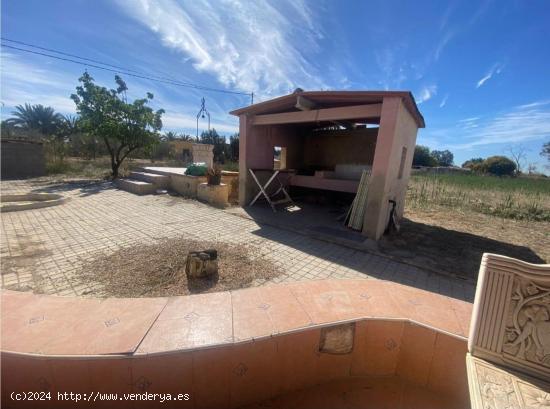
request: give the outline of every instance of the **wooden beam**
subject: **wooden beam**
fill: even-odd
[[[301,110],[304,111],[309,111],[314,109],[318,109],[318,105],[313,101],[304,97],[299,95],[298,97],[297,95],[297,102],[295,106],[296,108]],[[332,121],[334,124],[346,129],[353,129],[355,125],[348,122]]]
[[[359,119],[376,118],[380,117],[382,109],[382,103],[376,104],[360,105],[332,108],[328,108],[297,112],[290,112],[274,114],[257,115],[252,117],[251,121],[253,125],[269,125],[316,122],[345,120],[350,119]]]
[[[297,95],[297,101],[295,106],[296,108],[301,110],[302,111],[309,111],[314,109],[317,108],[317,104],[315,102],[308,99],[304,97],[299,95],[298,97]]]

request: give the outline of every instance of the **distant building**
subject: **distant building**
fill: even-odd
[[[43,146],[42,142],[20,139],[1,139],[1,179],[19,179],[46,175],[45,159]]]

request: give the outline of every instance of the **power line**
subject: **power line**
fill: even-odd
[[[196,84],[182,82],[165,78],[166,77],[153,77],[131,69],[116,66],[76,55],[32,45],[14,40],[12,40],[2,37],[2,40],[20,44],[27,46],[52,52],[96,63],[93,64],[75,60],[70,58],[66,58],[41,52],[22,48],[6,44],[2,44],[2,47],[13,49],[20,51],[42,56],[86,66],[120,74],[122,74],[138,78],[150,80],[172,85],[191,88],[208,91],[239,95],[246,95],[253,98],[253,93],[226,90],[208,87]],[[95,64],[101,64],[110,67],[117,68],[117,70],[101,66]]]
[[[6,41],[12,43],[18,44],[37,49],[71,57],[83,60],[88,61],[115,68],[144,75],[144,73],[134,70],[111,64],[105,63],[101,61],[83,57],[77,55],[64,52],[56,50],[35,45],[20,41],[11,39],[4,37],[0,37],[2,41]]]

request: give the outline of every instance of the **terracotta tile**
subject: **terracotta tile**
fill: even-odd
[[[169,354],[145,356],[132,359],[130,361],[132,368],[132,389],[133,393],[141,394],[145,393],[160,394],[171,394],[176,400],[166,400],[161,403],[158,399],[154,401],[135,401],[132,407],[137,409],[142,408],[162,407],[163,408],[194,408],[193,371],[193,360],[192,353],[188,352],[177,352]],[[185,394],[188,394],[188,400],[185,399]]]
[[[408,314],[404,308],[400,300],[396,300],[392,297],[390,297],[390,293],[394,288],[392,283],[380,280],[359,280],[349,283],[347,282],[341,284],[350,287],[348,291],[352,299],[353,305],[357,315],[362,318],[407,318]]]
[[[454,299],[450,299],[452,308],[456,316],[461,329],[461,335],[468,338],[471,318],[472,314],[473,304],[463,301]]]
[[[231,391],[230,399],[231,407],[238,407],[271,398],[280,390],[281,381],[280,364],[277,358],[277,346],[276,341],[272,338],[261,340],[257,340],[252,342],[237,344],[232,347],[232,355],[230,379]]]
[[[64,354],[68,355],[77,354],[109,354],[134,352],[153,323],[158,316],[165,304],[165,299],[108,299],[85,313],[79,316],[79,321],[70,326],[42,348],[42,352],[49,354]]]
[[[70,330],[71,324],[62,321],[60,322],[48,319],[42,315],[26,319],[21,316],[13,317],[9,316],[2,319],[1,326],[2,331],[1,336],[1,346],[3,351],[19,352],[26,353],[40,353],[44,350],[44,346],[52,340],[60,336],[60,333]]]
[[[96,337],[94,337],[88,345],[86,350],[86,354],[125,353],[134,352],[165,306],[166,304],[166,299],[143,298],[139,299],[124,299],[122,306],[119,299],[109,299],[103,302],[101,306],[101,312],[98,318],[101,318],[101,330]]]
[[[231,292],[233,317],[233,335],[235,341],[243,341],[272,335],[275,331],[273,323],[267,310],[271,307],[263,301],[260,295],[260,289],[256,288],[251,289],[241,290]]]
[[[416,385],[425,386],[427,385],[430,367],[434,352],[436,333],[434,330],[417,325],[413,323],[406,323],[404,327],[399,357],[397,365],[397,375],[403,379]]]
[[[351,375],[395,375],[404,325],[402,321],[367,320],[356,323],[355,341],[351,371]]]
[[[318,353],[318,359],[316,367],[316,383],[322,383],[338,379],[349,377],[352,363],[353,355],[352,353],[346,354],[338,354]]]
[[[406,384],[405,383],[403,391],[402,402],[400,408],[403,409],[463,409],[469,407],[469,405],[465,406],[461,406],[459,402],[456,402],[449,398],[417,386]]]
[[[277,336],[275,339],[277,343],[277,359],[281,367],[281,388],[280,393],[285,393],[313,386],[319,379],[317,371],[319,364],[319,351],[320,329],[310,329],[294,333]]]
[[[357,378],[335,381],[281,396],[271,400],[250,406],[250,408],[285,408],[318,409],[351,408],[362,409],[398,409],[402,397],[403,385],[394,378]]]
[[[353,318],[356,314],[351,298],[347,291],[343,290],[337,285],[337,281],[310,281],[293,284],[291,290],[314,324],[324,324]]]
[[[54,392],[54,382],[49,364],[46,359],[34,357],[9,354],[2,353],[0,362],[2,379],[2,400],[3,406],[9,407],[28,408],[36,409],[47,408],[53,408],[56,406],[53,394]],[[10,394],[13,392],[19,393],[24,392],[48,392],[52,394],[52,400],[39,402],[33,401],[18,401],[16,405],[12,402]]]
[[[132,358],[117,358],[106,357],[102,358],[92,359],[88,360],[88,368],[90,376],[91,390],[98,393],[115,393],[120,394],[127,393],[133,393],[132,362]],[[104,400],[98,400],[94,403],[97,408],[112,408],[114,403]],[[120,402],[117,402],[117,408],[118,406]]]
[[[350,390],[345,396],[345,402],[349,402],[351,407],[362,408],[369,408],[376,409],[381,408],[398,409],[402,399],[403,389],[403,385],[399,380],[394,377],[388,378],[384,377],[380,378],[361,378],[349,383]]]
[[[169,298],[164,309],[158,319],[160,320],[182,318],[188,318],[195,315],[201,316],[216,315],[224,315],[231,311],[231,296],[230,292],[220,292],[218,293],[212,293],[196,295],[173,297]]]
[[[222,344],[232,342],[233,336],[231,305],[231,297],[229,292],[179,297],[169,299],[166,306],[139,346],[137,353],[147,353],[201,347]]]
[[[299,328],[303,328],[314,324],[304,308],[299,302],[289,287],[285,285],[278,285],[276,286],[270,286],[260,287],[260,297],[262,301],[262,306],[268,313],[276,333],[280,333]]]
[[[232,346],[222,347],[193,351],[193,389],[195,405],[196,409],[209,409],[228,408],[230,405],[230,386],[232,358]]]
[[[395,284],[393,290],[390,294],[394,300],[398,300],[402,303],[403,309],[408,311],[408,318],[423,324],[455,334],[459,335],[462,331],[451,305],[450,299],[447,297],[411,287]]]
[[[1,300],[0,298],[1,306],[0,311],[2,319],[8,316],[16,317],[19,314],[26,309],[32,309],[34,304],[38,302],[38,297],[32,293],[28,292],[22,292],[5,290],[1,290]]]
[[[466,364],[467,341],[446,334],[438,333],[436,339],[433,359],[428,380],[428,388],[438,393],[449,397],[465,407],[469,406],[469,393],[467,381]]]
[[[75,401],[68,399],[71,392],[86,395],[91,393],[91,380],[89,372],[88,361],[85,359],[54,358],[48,361],[53,379],[56,406],[60,408],[73,408],[78,405]],[[67,394],[63,399],[57,399],[58,393]]]

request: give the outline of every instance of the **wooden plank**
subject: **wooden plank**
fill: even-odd
[[[332,108],[319,109],[307,111],[279,113],[275,114],[257,115],[251,118],[252,125],[270,125],[313,122],[332,121],[351,119],[358,119],[379,118],[381,114],[382,104],[369,104],[367,105],[360,105]]]
[[[368,192],[368,187],[371,171],[369,170],[364,170],[362,174],[357,193],[356,197],[353,202],[350,216],[348,226],[356,230],[361,230],[363,225],[364,215],[366,207],[367,196]]]

